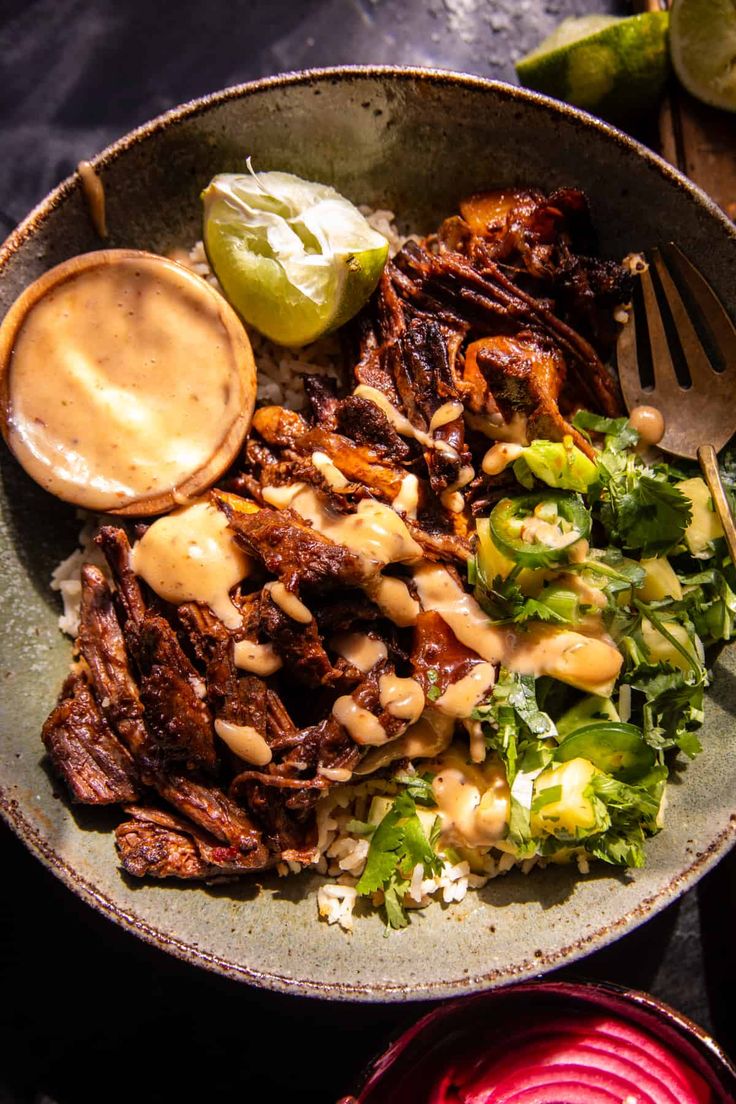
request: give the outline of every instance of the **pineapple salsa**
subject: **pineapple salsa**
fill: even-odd
[[[577,861],[583,871],[592,859],[626,867],[643,866],[645,840],[663,827],[664,794],[669,769],[678,752],[691,759],[702,750],[696,733],[703,719],[703,696],[710,679],[706,649],[732,638],[736,613],[736,577],[706,485],[690,466],[676,468],[651,451],[642,453],[637,432],[627,419],[606,419],[581,410],[572,422],[595,446],[591,460],[567,438],[563,443],[537,440],[527,447],[503,446],[508,490],[486,517],[477,519],[477,549],[468,566],[468,583],[493,627],[511,626],[521,641],[547,633],[550,642],[573,633],[605,646],[616,659],[613,673],[594,671],[595,664],[548,664],[543,675],[499,667],[490,701],[475,709],[470,724],[484,745],[484,761],[452,747],[453,770],[431,763],[395,774],[396,794],[374,797],[366,822],[351,822],[350,831],[369,840],[368,858],[356,891],[383,901],[389,926],[404,927],[411,873],[420,862],[428,875],[448,862],[463,862],[482,873],[485,854],[467,830],[448,834],[443,801],[448,773],[462,774],[475,825],[504,813],[498,848],[515,860]]]

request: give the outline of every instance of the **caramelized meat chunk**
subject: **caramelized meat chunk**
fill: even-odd
[[[205,685],[183,651],[170,625],[163,618],[147,612],[135,636],[135,656],[141,674],[140,687],[146,725],[160,755],[160,765],[185,764],[190,767],[213,771],[217,764],[212,717],[204,701]]]
[[[98,805],[135,800],[139,794],[140,783],[133,759],[116,737],[99,710],[83,676],[79,674],[70,677],[62,694],[62,698],[43,725],[42,738],[56,772],[66,783],[73,801],[82,804]]]
[[[121,864],[126,872],[135,877],[173,878],[211,882],[230,879],[251,871],[264,869],[273,863],[266,847],[261,847],[245,855],[233,848],[223,846],[185,820],[157,809],[132,806],[126,810],[132,818],[116,828],[116,845]]]
[[[338,582],[344,585],[358,585],[368,577],[369,570],[362,558],[356,553],[322,535],[289,510],[260,509],[257,513],[247,514],[236,511],[226,499],[218,497],[216,501],[225,512],[230,525],[243,548],[262,562],[268,572],[283,579],[288,589],[294,589],[288,585],[293,581],[298,587],[330,582]]]

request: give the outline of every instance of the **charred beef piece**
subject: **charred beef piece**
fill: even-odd
[[[336,383],[332,378],[316,374],[306,374],[302,377],[312,423],[330,430],[336,429],[336,416],[340,401],[338,397]]]
[[[325,537],[306,524],[292,511],[264,508],[255,513],[243,513],[235,509],[227,499],[217,496],[215,500],[228,517],[228,521],[243,548],[262,562],[268,572],[281,578],[289,590],[329,583],[345,585],[360,585],[371,572],[359,555]]]
[[[474,266],[460,254],[449,252],[433,255],[410,242],[399,255],[406,277],[405,292],[421,300],[425,290],[447,301],[466,318],[478,336],[512,333],[521,328],[531,328],[543,331],[559,346],[590,405],[609,416],[616,416],[620,411],[620,399],[616,385],[590,344],[551,311],[549,301],[537,299],[519,286],[497,263],[492,253],[479,238]]]
[[[141,622],[146,611],[146,604],[139,584],[131,566],[130,557],[131,550],[127,536],[122,529],[111,526],[103,526],[95,538],[95,542],[103,551],[108,562],[116,587],[115,597],[121,624],[128,632]]]
[[[126,872],[134,877],[177,878],[185,880],[203,880],[208,882],[227,880],[252,871],[264,869],[273,864],[273,860],[263,844],[246,855],[236,849],[222,845],[187,821],[158,809],[130,806],[125,810],[132,818],[116,828],[116,845],[121,864]]]
[[[146,726],[161,756],[160,767],[183,766],[212,772],[217,766],[212,717],[204,701],[205,685],[183,651],[171,626],[157,614],[147,613],[137,628],[130,645],[140,672],[140,693]]]
[[[218,788],[202,784],[184,776],[172,774],[168,776],[159,775],[156,781],[156,788],[161,797],[186,817],[218,839],[222,840],[237,850],[246,853],[257,850],[261,843],[259,834],[245,811]]]
[[[404,464],[411,459],[412,451],[409,445],[396,431],[391,425],[383,411],[373,402],[359,396],[349,396],[338,403],[335,414],[336,427],[339,432],[359,445],[367,445],[382,459],[388,459],[398,464]]]
[[[138,689],[130,670],[124,639],[113,604],[111,591],[100,569],[92,565],[84,564],[81,573],[82,589],[80,627],[78,642],[80,652],[87,665],[97,703],[109,724],[138,763],[146,782],[158,765],[159,754],[144,724],[144,712]],[[132,595],[132,606],[135,610],[135,616],[143,616],[142,598],[139,606],[137,600],[140,596],[140,591]]]
[[[346,677],[345,670],[332,664],[323,645],[314,619],[307,624],[295,621],[274,603],[268,590],[263,590],[261,606],[261,627],[264,634],[269,639],[291,675],[309,687],[328,686],[342,687]]]
[[[77,674],[69,677],[62,691],[61,699],[44,724],[42,731],[42,738],[55,770],[67,785],[73,801],[82,804],[99,805],[136,800],[140,791],[140,782],[133,759],[117,738],[101,713],[83,675]]]

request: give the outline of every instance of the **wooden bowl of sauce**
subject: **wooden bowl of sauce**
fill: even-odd
[[[101,250],[77,256],[46,272],[18,297],[0,326],[0,430],[14,455],[32,478],[52,494],[85,509],[138,516],[160,514],[204,492],[234,460],[250,425],[256,397],[256,369],[248,336],[236,313],[210,283],[178,263],[142,250]]]

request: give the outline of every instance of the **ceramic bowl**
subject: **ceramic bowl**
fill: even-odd
[[[183,958],[256,985],[337,999],[394,1000],[455,996],[548,970],[612,941],[670,903],[711,866],[734,838],[736,655],[723,653],[708,700],[703,753],[670,787],[666,830],[649,844],[647,868],[626,874],[598,864],[586,878],[564,867],[498,878],[447,911],[437,904],[414,916],[410,927],[386,939],[379,916],[357,917],[352,937],[317,920],[317,876],[283,879],[268,876],[221,888],[129,881],[118,871],[111,832],[115,814],[70,807],[44,765],[39,732],[68,667],[71,646],[57,631],[58,601],[48,586],[52,567],[73,550],[79,522],[72,509],[42,493],[2,449],[1,466],[3,583],[0,610],[2,701],[1,807],[8,822],[28,847],[78,895],[135,934]],[[584,114],[510,86],[444,72],[359,68],[291,74],[233,88],[176,109],[120,140],[93,161],[107,191],[109,246],[165,251],[200,237],[200,191],[215,172],[241,170],[249,154],[256,167],[287,170],[332,184],[355,201],[394,210],[403,222],[427,231],[467,193],[503,184],[577,185],[589,194],[603,254],[616,257],[675,237],[733,310],[736,292],[736,230],[707,198],[659,159],[621,134]],[[21,224],[0,252],[0,312],[42,271],[75,254],[99,247],[76,174],[62,183]]]
[[[431,1098],[429,1091],[459,1048],[467,1047],[470,1055],[482,1054],[484,1046],[502,1048],[512,1022],[537,1017],[547,1025],[560,1024],[573,1014],[620,1020],[654,1037],[658,1043],[699,1075],[713,1094],[712,1104],[732,1104],[736,1090],[736,1069],[714,1039],[703,1029],[666,1004],[645,993],[603,983],[551,983],[515,985],[461,1001],[451,1002],[430,1012],[393,1042],[368,1068],[354,1097],[346,1098],[344,1104],[417,1104]],[[416,1086],[416,1098],[408,1086]]]

